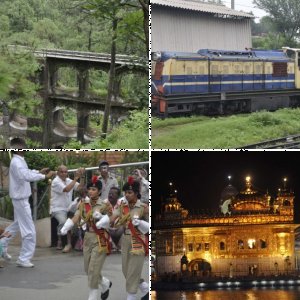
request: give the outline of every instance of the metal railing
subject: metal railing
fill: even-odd
[[[49,184],[43,193],[39,201],[38,198],[38,187],[37,182],[34,182],[32,186],[33,209],[33,219],[35,222],[38,218],[38,209],[45,205],[45,201],[49,199],[49,204],[50,202],[50,197],[46,197],[50,195],[51,185],[52,184]],[[120,186],[122,185],[125,180],[126,176],[130,174],[132,167],[142,166],[146,165],[150,165],[148,161],[145,161],[141,162],[130,163],[111,165],[109,166],[109,170],[113,170],[119,169],[119,175],[118,173],[116,177],[118,177]],[[89,167],[84,170],[86,170],[85,181],[90,177],[92,172],[95,171],[99,170],[99,167]],[[77,169],[72,169],[68,170],[69,175],[70,174],[74,173]],[[117,173],[116,171],[114,172],[110,172],[113,173]],[[48,206],[48,210],[49,212],[49,208]]]

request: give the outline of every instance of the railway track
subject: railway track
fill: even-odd
[[[289,136],[281,138],[270,140],[268,140],[254,144],[246,145],[242,147],[237,148],[240,149],[300,149],[300,135],[292,135],[294,136]]]

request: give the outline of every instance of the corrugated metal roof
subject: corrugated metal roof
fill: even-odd
[[[171,7],[182,9],[191,10],[210,13],[216,14],[227,15],[238,17],[250,18],[254,18],[254,16],[250,14],[247,13],[234,10],[223,5],[221,5],[206,3],[198,1],[188,0],[151,0],[151,4],[153,4]]]

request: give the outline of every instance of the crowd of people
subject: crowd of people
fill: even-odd
[[[62,164],[55,172],[46,168],[39,171],[29,169],[25,160],[23,151],[15,150],[10,164],[9,179],[9,193],[14,209],[14,222],[8,226],[0,236],[0,256],[5,260],[12,260],[8,252],[8,246],[11,239],[20,231],[22,241],[20,253],[16,263],[18,267],[33,268],[32,258],[34,254],[36,245],[36,233],[29,202],[31,194],[30,182],[54,178],[51,184],[51,191],[50,210],[51,216],[57,220],[57,249],[65,253],[72,251],[71,236],[72,227],[78,227],[83,234],[83,248],[84,268],[88,278],[88,285],[89,291],[88,300],[108,299],[110,289],[113,285],[112,281],[102,274],[102,269],[107,255],[111,252],[113,247],[121,250],[122,264],[122,271],[126,281],[127,300],[137,300],[137,290],[141,290],[142,300],[149,299],[149,285],[141,276],[145,258],[148,254],[149,245],[148,241],[149,225],[149,183],[146,178],[147,172],[143,169],[136,169],[122,188],[123,197],[117,180],[109,171],[109,162],[101,161],[99,165],[100,176],[93,176],[85,182],[86,176],[84,168],[79,168],[74,174],[73,180],[68,177],[68,168]],[[12,149],[24,149],[27,145],[20,139],[14,139],[11,146]],[[65,246],[62,245],[62,236],[67,236],[67,242]],[[73,200],[74,191],[78,193],[78,197]],[[0,266],[4,265],[0,261]]]

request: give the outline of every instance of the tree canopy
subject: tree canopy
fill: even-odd
[[[26,46],[33,50],[42,48],[59,49],[111,53],[111,44],[113,32],[112,24],[107,17],[114,9],[117,11],[118,25],[117,29],[116,54],[124,54],[147,58],[148,52],[148,22],[149,0],[115,0],[109,1],[91,0],[3,0],[0,3],[0,99],[8,103],[10,110],[15,110],[19,113],[26,116],[44,116],[41,107],[42,100],[38,93],[40,87],[33,79],[40,66],[31,54],[16,55],[8,50],[8,45],[19,45]],[[142,77],[138,74],[129,73],[116,79],[121,83],[120,96],[124,101],[142,108],[148,106],[148,76]],[[107,93],[108,77],[100,72],[92,70],[89,78],[91,92],[97,95]],[[71,82],[70,78],[75,78],[71,70],[67,70],[60,73],[62,82]]]
[[[253,0],[254,4],[259,8],[265,10],[269,15],[267,18],[268,22],[272,23],[273,29],[273,33],[279,34],[286,45],[284,46],[295,46],[300,35],[300,2],[297,0],[287,0],[283,1],[277,0]]]

